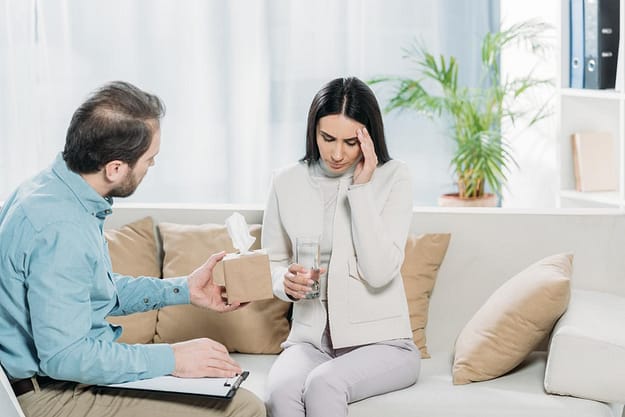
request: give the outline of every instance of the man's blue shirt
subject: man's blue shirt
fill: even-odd
[[[51,166],[18,188],[0,210],[0,362],[12,379],[26,378],[37,374],[59,379],[93,384],[115,383],[169,374],[174,370],[175,361],[172,348],[167,344],[131,345],[114,342],[121,334],[121,328],[108,323],[104,318],[109,315],[121,315],[190,302],[185,277],[164,280],[145,277],[135,278],[113,274],[107,245],[102,232],[104,220],[112,211],[111,200],[101,196],[79,175],[69,170],[60,154]]]

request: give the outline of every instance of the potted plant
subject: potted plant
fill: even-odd
[[[407,58],[417,65],[417,78],[383,77],[371,80],[370,84],[391,83],[397,88],[385,107],[386,112],[398,109],[412,109],[431,118],[443,117],[449,124],[449,135],[457,146],[450,163],[457,181],[458,193],[442,195],[439,205],[471,205],[475,206],[496,205],[511,165],[516,163],[510,151],[507,134],[508,129],[521,119],[529,127],[549,114],[547,101],[541,105],[522,105],[522,99],[536,87],[553,84],[551,80],[534,78],[532,72],[526,76],[512,79],[502,79],[499,60],[502,49],[513,44],[522,45],[534,54],[541,55],[547,48],[544,35],[550,27],[537,19],[513,25],[498,32],[486,34],[481,45],[482,79],[478,88],[461,87],[458,83],[458,64],[455,57],[441,55],[437,58],[426,50],[422,44],[416,43],[410,48],[405,50]],[[487,193],[487,185],[493,193]]]

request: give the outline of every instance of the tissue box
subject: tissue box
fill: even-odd
[[[213,278],[215,283],[225,286],[229,303],[240,302],[240,303],[273,298],[272,283],[268,256],[263,250],[258,250],[245,254],[231,253],[226,255],[213,269]]]

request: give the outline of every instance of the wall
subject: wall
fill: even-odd
[[[556,207],[558,191],[557,139],[556,116],[553,115],[526,130],[514,129],[511,136],[512,152],[519,166],[513,168],[509,176],[508,187],[504,190],[502,207],[528,208],[533,207],[547,208]],[[560,32],[559,7],[561,2],[555,1],[527,0],[522,2],[513,0],[501,0],[500,6],[502,22],[506,25],[537,17],[554,26],[550,38],[553,45],[553,51],[546,60],[539,62],[518,49],[509,51],[503,54],[501,64],[504,80],[506,75],[514,75],[521,76],[534,69],[537,77],[555,79],[558,75],[558,41],[557,37]],[[555,87],[550,91],[544,91],[536,97],[538,100],[551,98],[552,106],[555,111]]]

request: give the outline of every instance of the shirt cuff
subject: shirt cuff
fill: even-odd
[[[359,184],[352,184],[347,187],[348,191],[355,190],[365,187],[370,183],[370,181],[365,183]]]
[[[288,267],[283,267],[274,267],[272,271],[273,285],[273,291],[275,296],[284,301],[291,302],[295,301],[291,297],[287,295],[284,289],[284,274],[288,271]]]
[[[190,296],[187,281],[187,276],[163,279],[166,284],[162,290],[162,299],[165,306],[170,305],[190,304]]]
[[[149,369],[145,378],[150,378],[172,374],[175,369],[175,358],[173,348],[168,344],[149,344],[144,346],[146,349]]]
[[[361,184],[352,185],[348,187],[347,195],[350,205],[359,204],[373,204],[371,196],[371,187],[367,186],[371,183],[367,183]],[[372,205],[373,208],[375,205]]]

